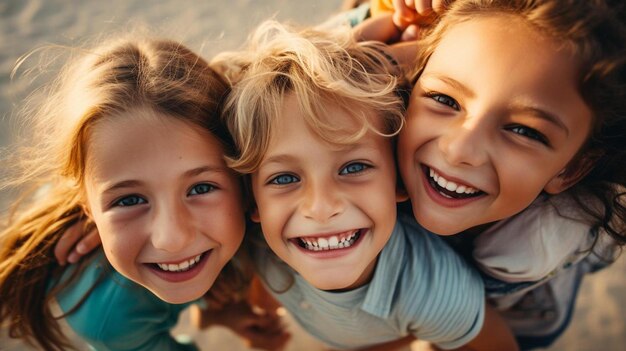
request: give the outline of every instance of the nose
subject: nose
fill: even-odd
[[[179,252],[191,245],[194,239],[195,231],[191,221],[190,213],[182,201],[174,201],[168,204],[162,204],[155,212],[153,219],[153,224],[151,238],[151,242],[155,248],[169,252]]]
[[[314,181],[306,185],[305,190],[304,199],[301,206],[301,212],[305,217],[321,223],[325,223],[334,217],[342,213],[345,207],[340,193],[331,181],[324,182],[320,181]]]
[[[480,118],[470,119],[466,118],[458,121],[451,122],[446,128],[443,135],[440,137],[438,145],[448,163],[455,166],[466,165],[477,167],[487,162],[488,158],[487,145],[489,140],[486,126],[480,123]]]

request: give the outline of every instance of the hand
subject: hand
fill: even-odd
[[[59,264],[63,266],[67,263],[76,263],[84,256],[96,248],[101,245],[100,237],[94,224],[86,220],[81,220],[74,224],[63,233],[54,247],[54,254]]]
[[[393,0],[394,12],[392,17],[394,25],[402,32],[400,41],[409,41],[419,39],[419,28],[431,24],[437,16],[445,10],[446,0]]]
[[[267,350],[282,350],[286,345],[291,336],[285,329],[278,315],[252,308],[246,301],[228,304],[219,309],[202,309],[197,306],[193,306],[191,312],[192,324],[201,329],[214,325],[219,325],[224,326],[230,329],[238,335],[243,338],[248,347]]]

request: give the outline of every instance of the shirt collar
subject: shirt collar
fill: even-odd
[[[403,262],[406,262],[405,257],[404,227],[397,220],[395,226],[389,240],[379,255],[375,270],[372,279],[369,284],[367,292],[361,307],[363,311],[381,318],[386,318],[390,315],[397,286],[402,269]]]

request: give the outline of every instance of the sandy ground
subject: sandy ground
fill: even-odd
[[[23,99],[33,86],[31,77],[18,74],[13,80],[9,76],[18,58],[36,47],[48,44],[74,45],[99,35],[126,30],[139,24],[152,29],[156,33],[182,41],[206,57],[210,57],[222,50],[233,49],[239,46],[252,28],[266,18],[273,17],[279,20],[289,20],[303,24],[316,24],[327,18],[339,8],[341,0],[312,1],[308,0],[232,0],[222,1],[208,0],[202,1],[168,0],[150,2],[138,0],[77,1],[51,0],[7,0],[0,2],[0,147],[8,145],[11,141],[18,124],[10,118]],[[626,260],[622,258],[610,268],[586,278],[580,293],[577,309],[572,324],[566,333],[550,350],[622,350],[626,348]],[[228,330],[214,328],[207,331],[195,331],[189,326],[187,315],[183,315],[175,333],[191,336],[201,345],[203,350],[246,350],[245,346]],[[321,345],[300,330],[288,319],[288,324],[295,334],[287,350],[321,350]],[[26,346],[0,337],[0,350],[25,350]],[[10,194],[0,192],[0,209],[4,209],[10,198]],[[20,73],[37,63],[28,60]],[[39,80],[48,76],[44,73]]]

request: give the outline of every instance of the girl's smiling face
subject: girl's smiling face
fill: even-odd
[[[238,177],[227,167],[223,158],[224,149],[215,137],[199,127],[146,111],[134,111],[132,117],[123,115],[101,121],[95,125],[90,136],[85,179],[89,209],[98,229],[106,256],[116,270],[128,278],[145,287],[162,299],[171,303],[183,303],[199,298],[207,292],[226,263],[233,257],[243,238],[245,226],[241,191]]]
[[[525,208],[543,191],[558,193],[566,188],[562,172],[586,140],[591,128],[592,114],[578,91],[578,63],[571,52],[513,15],[491,15],[474,18],[449,28],[428,61],[412,93],[407,114],[407,124],[400,134],[398,149],[398,160],[402,178],[411,199],[416,219],[429,230],[442,235],[455,234],[470,228],[512,216]]]

